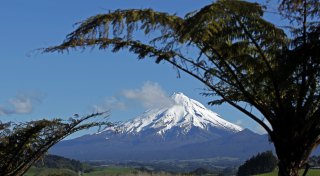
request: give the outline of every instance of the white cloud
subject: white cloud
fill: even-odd
[[[93,108],[95,112],[102,112],[107,111],[111,109],[118,109],[122,110],[126,109],[126,107],[125,103],[121,101],[117,98],[116,97],[112,97],[110,98],[106,98],[102,104],[98,105],[93,105]]]
[[[23,114],[28,114],[32,112],[33,112],[35,103],[40,103],[44,97],[43,95],[37,94],[22,94],[10,99],[4,105],[0,105],[0,116],[3,115]]]
[[[140,102],[145,108],[151,108],[155,107],[159,108],[160,107],[169,106],[173,104],[172,100],[160,86],[158,83],[150,82],[145,82],[142,87],[138,89],[131,89],[125,90],[121,93],[126,99],[133,100]]]
[[[16,113],[21,114],[26,114],[32,112],[33,108],[32,101],[30,98],[26,97],[21,97],[17,98],[13,98],[9,100],[9,102],[13,107],[14,108]]]
[[[138,106],[136,105],[141,106],[145,108],[159,108],[173,105],[174,103],[173,101],[166,93],[161,87],[158,83],[150,82],[145,82],[140,88],[134,89],[128,89],[121,91],[119,95],[106,98],[102,103],[98,104],[92,106],[94,112],[102,112],[110,110],[112,111],[115,110],[125,110],[129,109],[133,107],[135,108]]]

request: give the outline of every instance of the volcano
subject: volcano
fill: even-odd
[[[245,159],[255,154],[272,148],[267,139],[267,135],[260,135],[225,120],[221,116],[207,108],[199,102],[188,97],[182,93],[174,93],[171,97],[171,102],[164,106],[148,110],[141,115],[133,119],[113,127],[109,127],[98,133],[60,142],[51,149],[50,153],[80,160],[136,161],[163,160],[172,159],[176,160],[221,157],[232,157]]]

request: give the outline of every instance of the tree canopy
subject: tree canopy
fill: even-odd
[[[291,21],[289,28],[293,35],[286,34],[283,28],[278,27],[264,19],[264,7],[257,3],[235,0],[219,0],[197,11],[189,13],[183,18],[178,16],[162,12],[157,12],[151,9],[139,9],[117,10],[104,14],[95,15],[80,23],[75,31],[69,34],[62,44],[44,49],[43,52],[63,52],[72,49],[84,49],[90,47],[97,47],[102,50],[110,48],[114,52],[125,49],[137,54],[139,59],[148,58],[155,58],[156,63],[166,62],[174,66],[179,71],[185,72],[203,83],[208,90],[203,94],[215,98],[220,97],[209,102],[210,105],[228,103],[254,120],[266,130],[274,144],[279,160],[279,175],[298,175],[297,169],[303,166],[312,149],[317,146],[320,141],[320,58],[319,52],[320,44],[319,9],[320,3],[315,0],[286,0],[280,1],[279,11],[283,17]],[[136,32],[143,32],[147,37],[139,39]],[[251,111],[251,107],[255,108],[263,117],[259,116]],[[197,54],[189,54],[189,50]]]
[[[254,156],[249,159],[243,164],[238,168],[237,176],[247,176],[254,175],[271,172],[276,168],[277,164],[277,158],[273,155],[272,151],[265,151],[267,152],[259,153],[255,156]]]

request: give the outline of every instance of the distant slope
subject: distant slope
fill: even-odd
[[[106,140],[97,136],[94,139],[90,136],[81,138],[77,140],[66,141],[55,148],[57,152],[66,156],[83,160],[106,160],[121,161],[134,160],[138,161],[155,160],[177,159],[177,160],[222,157],[235,157],[243,160],[248,158],[257,153],[272,149],[274,147],[268,141],[267,135],[260,135],[248,130],[243,130],[243,131],[221,138],[214,139],[203,142],[199,142],[183,145],[179,145],[179,141],[175,141],[161,140],[157,138],[145,138],[137,136],[120,136],[117,138]]]
[[[252,155],[264,151],[273,149],[273,145],[268,141],[268,135],[260,135],[253,132],[247,129],[244,130],[239,132],[235,134],[230,135],[226,137],[208,141],[200,143],[186,145],[182,146],[163,154],[169,155],[173,158],[178,158],[182,159],[195,158],[195,156],[201,158],[210,158],[222,156],[227,157],[231,157],[243,159],[246,159]]]

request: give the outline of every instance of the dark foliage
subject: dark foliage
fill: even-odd
[[[112,124],[104,119],[101,121],[96,119],[98,116],[105,115],[105,113],[97,113],[82,117],[76,115],[66,120],[59,119],[47,120],[46,119],[40,120],[21,123],[0,123],[0,176],[21,176],[37,161],[47,152],[49,148],[67,136],[80,130],[87,129],[92,127],[105,125],[110,126]],[[93,118],[97,121],[92,122]]]
[[[276,168],[277,164],[277,159],[270,150],[266,152],[260,153],[258,155],[254,156],[248,160],[242,165],[239,168],[237,174],[237,176],[247,176],[259,174],[263,173],[267,173],[272,171]]]

